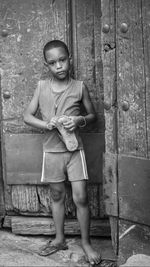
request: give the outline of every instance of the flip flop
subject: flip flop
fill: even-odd
[[[54,245],[51,244],[52,241],[49,241],[45,246],[41,248],[40,252],[38,254],[41,256],[46,256],[56,253],[58,251],[63,250],[67,250],[68,248],[67,244],[65,242],[63,243],[58,244]]]
[[[76,150],[78,146],[78,142],[75,134],[73,131],[69,131],[64,128],[63,123],[67,121],[69,118],[68,117],[64,115],[65,116],[58,117],[57,123],[56,126],[58,130],[61,135],[62,139],[66,146],[68,150],[68,151],[72,151]]]

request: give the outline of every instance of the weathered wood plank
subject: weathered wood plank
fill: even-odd
[[[5,212],[4,195],[4,186],[3,182],[2,167],[2,163],[0,158],[0,219],[1,217],[0,222],[1,220],[4,216]],[[0,154],[1,152],[1,145],[0,147]],[[0,229],[1,227],[1,222],[0,224]]]
[[[4,191],[5,205],[5,210],[8,211],[13,211],[12,198],[12,187],[10,185],[6,185],[6,182],[4,186]]]
[[[118,187],[119,193],[119,206],[120,208],[119,217],[125,219],[129,220],[150,226],[150,214],[149,210],[150,196],[150,163],[149,159],[119,155],[118,165],[119,179],[119,183]]]
[[[41,235],[39,234],[46,235],[53,235],[55,234],[55,230],[54,223],[52,218],[48,218],[38,217],[40,218],[33,217],[29,217],[13,216],[15,217],[11,217],[11,220],[12,232],[16,234],[29,235]],[[92,220],[91,222],[91,226],[90,235],[95,236],[110,236],[110,226],[108,222],[108,220]],[[78,221],[73,219],[67,219],[65,222],[65,233],[71,235],[76,235],[80,234],[80,231]]]
[[[110,216],[109,218],[111,230],[111,239],[113,248],[115,255],[118,255],[119,245],[118,239],[119,237],[119,228],[118,217],[116,217]]]
[[[115,55],[116,57],[115,46],[115,3],[114,1],[104,0],[106,1],[101,1],[102,11],[102,22],[101,43],[102,47],[101,54],[102,52],[103,70],[103,76],[104,98],[104,103],[103,103],[105,119],[105,145],[106,153],[115,153],[116,151],[116,108],[115,110],[116,92],[117,88],[116,87],[116,60]]]
[[[109,216],[110,223],[111,227],[111,234],[113,247],[115,253],[117,253],[118,245],[118,233],[117,229],[118,225],[117,220],[114,216],[118,216],[118,201],[117,178],[117,108],[117,95],[116,72],[116,40],[115,31],[116,33],[115,24],[115,1],[106,0],[102,0],[101,3],[102,20],[101,33],[101,50],[103,65],[103,79],[104,95],[103,104],[105,119],[105,151],[103,160],[104,162],[103,170],[104,172],[103,178],[104,200],[106,212]]]
[[[101,8],[100,1],[96,0],[92,1],[89,0],[85,1],[81,1],[72,1],[73,3],[72,11],[73,15],[73,31],[75,31],[73,35],[73,52],[75,65],[74,66],[74,71],[76,78],[84,80],[87,85],[89,89],[90,95],[96,111],[98,118],[97,123],[88,126],[83,129],[84,132],[104,132],[104,121],[103,110],[101,102],[101,96],[103,95],[102,78],[102,67],[101,56],[100,49],[101,51],[100,40],[100,36],[101,18],[100,20]]]
[[[89,205],[91,217],[98,218],[100,214],[99,199],[99,189],[97,185],[96,184],[94,185],[90,184],[92,185],[88,186],[88,191]]]
[[[40,208],[40,204],[38,200],[38,197],[37,193],[36,186],[27,186],[21,185],[19,186],[12,186],[12,202],[14,210],[24,212],[38,212]]]
[[[3,60],[2,71],[2,94],[3,116],[4,119],[15,118],[20,117],[31,97],[37,81],[40,77],[43,70],[42,50],[45,43],[51,39],[57,38],[59,39],[68,40],[70,31],[67,17],[69,13],[67,8],[68,4],[68,0],[59,0],[55,1],[43,0],[41,5],[41,0],[32,1],[32,3],[29,1],[18,0],[14,2],[7,0],[2,0],[0,4],[0,21],[2,26],[2,30],[5,30],[8,34],[0,36],[0,49]],[[7,90],[10,94],[10,98],[3,98],[3,94]]]
[[[13,211],[17,214],[31,216],[44,216],[52,216],[52,206],[51,193],[49,185],[45,185],[40,186],[30,185],[13,185],[12,188],[11,193],[12,205],[11,209],[7,208],[7,212]],[[91,218],[99,218],[99,216],[102,218],[106,216],[100,205],[99,196],[99,188],[97,185],[89,184],[88,186],[89,206],[90,210]],[[75,218],[76,216],[76,208],[73,202],[72,195],[71,187],[70,183],[66,183],[66,194],[65,209],[65,213],[67,218]],[[103,202],[103,199],[100,201]],[[102,185],[99,186],[102,187]]]
[[[3,226],[3,228],[11,228],[11,216],[7,215],[4,217]]]
[[[5,134],[5,157],[6,158],[2,159],[6,161],[6,177],[5,177],[7,184],[34,184],[40,182],[42,166],[42,135],[38,134],[16,134],[18,135],[12,134]]]
[[[105,153],[104,164],[105,164],[104,175],[104,194],[105,202],[106,214],[110,215],[111,216],[118,216],[118,200],[117,181],[117,154]]]
[[[145,85],[146,89],[145,93],[146,103],[146,117],[147,131],[147,135],[148,149],[147,147],[148,153],[148,157],[150,157],[150,89],[149,91],[150,85],[150,45],[150,1],[148,0],[143,0],[145,1],[141,1],[142,11],[143,36],[144,61],[145,77]]]
[[[117,93],[119,110],[118,117],[118,139],[119,153],[124,153],[124,154],[147,157],[147,137],[146,120],[145,79],[144,74],[145,76],[144,64],[143,57],[144,59],[143,51],[142,20],[141,1],[120,0],[117,9],[117,36],[116,34],[117,42],[117,72],[118,70],[117,80],[118,88]],[[127,26],[127,31],[124,31],[124,26],[128,25]]]

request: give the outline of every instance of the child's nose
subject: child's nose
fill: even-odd
[[[57,70],[58,68],[62,68],[60,67],[62,66],[60,62],[56,62],[56,66]]]

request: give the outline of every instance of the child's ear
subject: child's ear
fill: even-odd
[[[69,57],[70,63],[70,77],[74,77],[73,63],[73,59],[71,54]]]
[[[48,63],[45,61],[44,62],[44,66],[47,67],[48,67]]]

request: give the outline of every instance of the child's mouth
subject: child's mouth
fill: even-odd
[[[57,72],[57,75],[61,75],[59,76],[64,75],[67,74],[63,71],[59,72]]]

